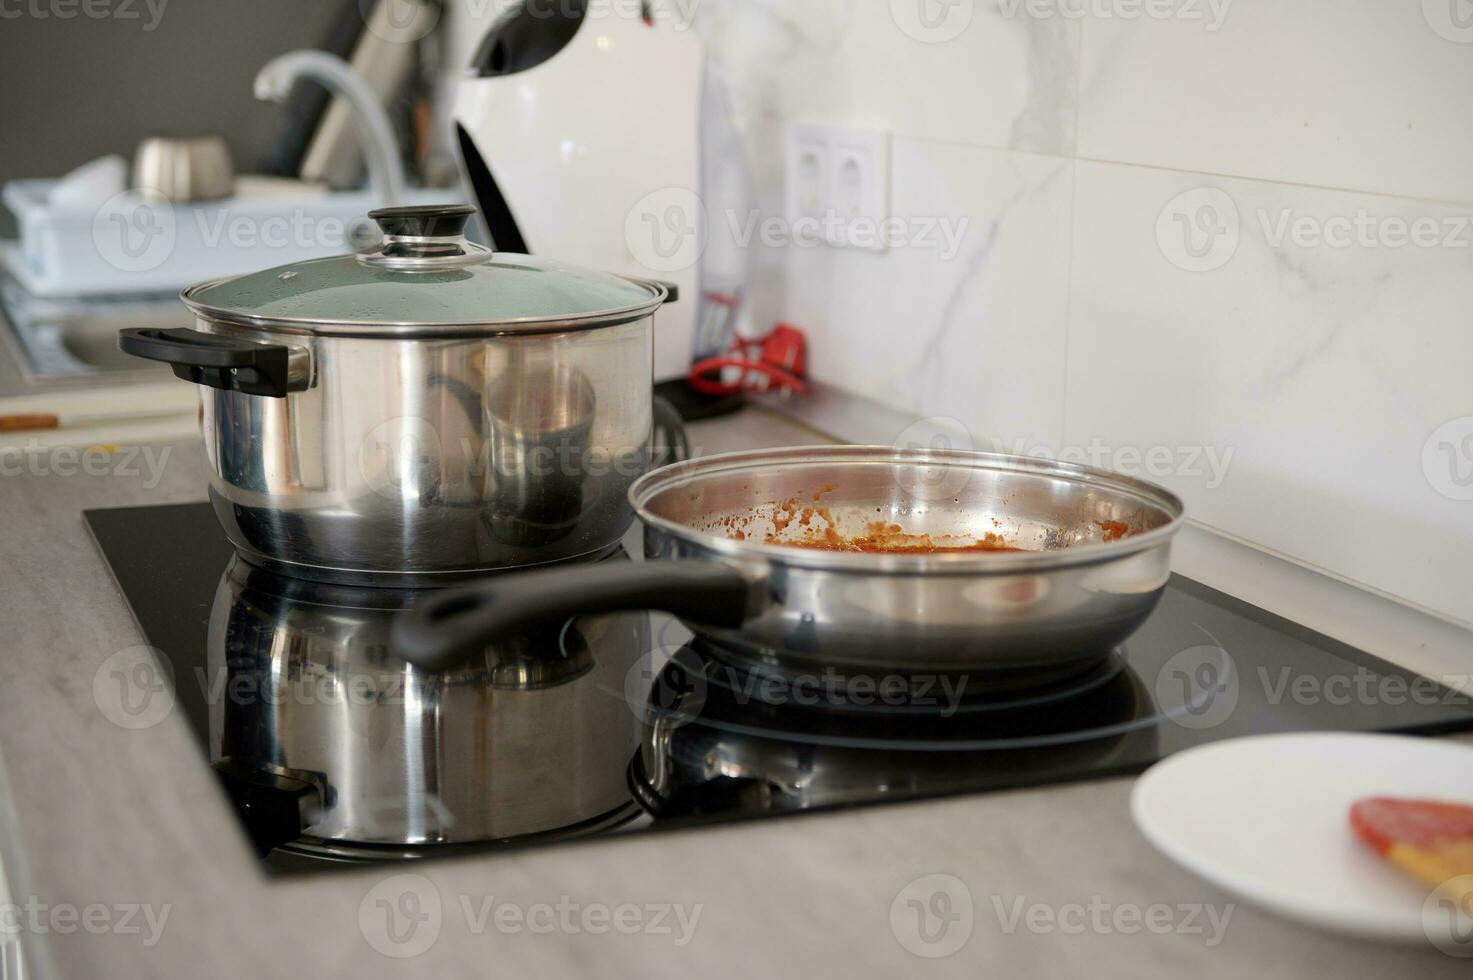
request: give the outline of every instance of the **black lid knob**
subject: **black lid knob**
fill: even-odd
[[[400,237],[452,238],[462,236],[470,216],[475,215],[475,209],[467,205],[407,206],[383,208],[370,211],[368,216],[375,221],[387,236]]]

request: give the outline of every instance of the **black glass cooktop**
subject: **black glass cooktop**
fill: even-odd
[[[695,641],[677,621],[663,615],[579,620],[487,654],[486,662],[453,675],[421,675],[406,667],[386,641],[388,622],[412,597],[397,591],[323,586],[274,576],[235,559],[207,504],[91,510],[85,517],[173,690],[173,705],[186,717],[269,872],[293,872],[623,833],[1128,774],[1189,746],[1250,734],[1319,730],[1437,733],[1473,729],[1470,698],[1178,575],[1173,577],[1158,609],[1133,638],[1078,674],[1040,683],[832,677],[821,672],[776,682]]]

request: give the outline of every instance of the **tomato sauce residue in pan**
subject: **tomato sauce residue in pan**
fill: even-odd
[[[773,546],[840,552],[907,554],[1012,553],[1031,551],[1017,546],[998,533],[988,532],[976,537],[908,533],[901,525],[881,520],[869,521],[859,534],[844,534],[828,507],[822,503],[822,498],[836,488],[826,484],[808,501],[796,497],[754,509],[747,515],[734,515],[716,519],[708,527],[738,541],[754,541]],[[1135,533],[1125,521],[1104,520],[1093,522],[1102,530],[1104,543],[1118,541]]]
[[[1018,552],[1026,550],[1011,545],[1000,536],[989,532],[969,543],[952,543],[956,540],[949,535],[937,540],[928,534],[908,534],[897,524],[888,524],[884,521],[876,521],[868,524],[863,535],[849,536],[840,535],[830,524],[819,536],[809,535],[796,539],[777,539],[770,536],[765,543],[781,546],[821,550],[872,553],[937,554],[975,552]]]
[[[833,485],[825,485],[808,501],[792,498],[774,505],[770,517],[772,529],[762,537],[762,544],[817,550],[868,553],[927,554],[981,552],[1017,552],[1026,550],[1012,545],[1000,535],[989,532],[975,539],[907,533],[900,525],[878,520],[867,523],[862,534],[848,535],[840,533],[837,522],[828,508],[821,503],[823,496],[835,489]],[[730,539],[745,541],[752,537],[749,524],[759,516],[755,513],[750,517],[729,516],[717,522]]]

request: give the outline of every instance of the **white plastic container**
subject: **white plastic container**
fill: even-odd
[[[53,179],[13,181],[0,190],[0,198],[18,219],[20,248],[6,251],[10,272],[30,294],[43,297],[113,295],[174,292],[199,281],[254,271],[313,258],[337,255],[376,243],[381,238],[366,212],[382,204],[372,192],[332,193],[297,181],[259,177],[240,177],[233,198],[178,205],[128,189],[101,202],[52,202]],[[446,190],[408,190],[403,204],[446,203]]]

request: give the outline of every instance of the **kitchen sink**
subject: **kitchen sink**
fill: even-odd
[[[6,340],[27,385],[81,384],[90,386],[154,382],[171,375],[167,365],[155,365],[124,354],[117,347],[117,331],[130,327],[189,327],[194,320],[174,293],[112,298],[44,299],[28,294],[9,278],[0,281],[0,320]]]

